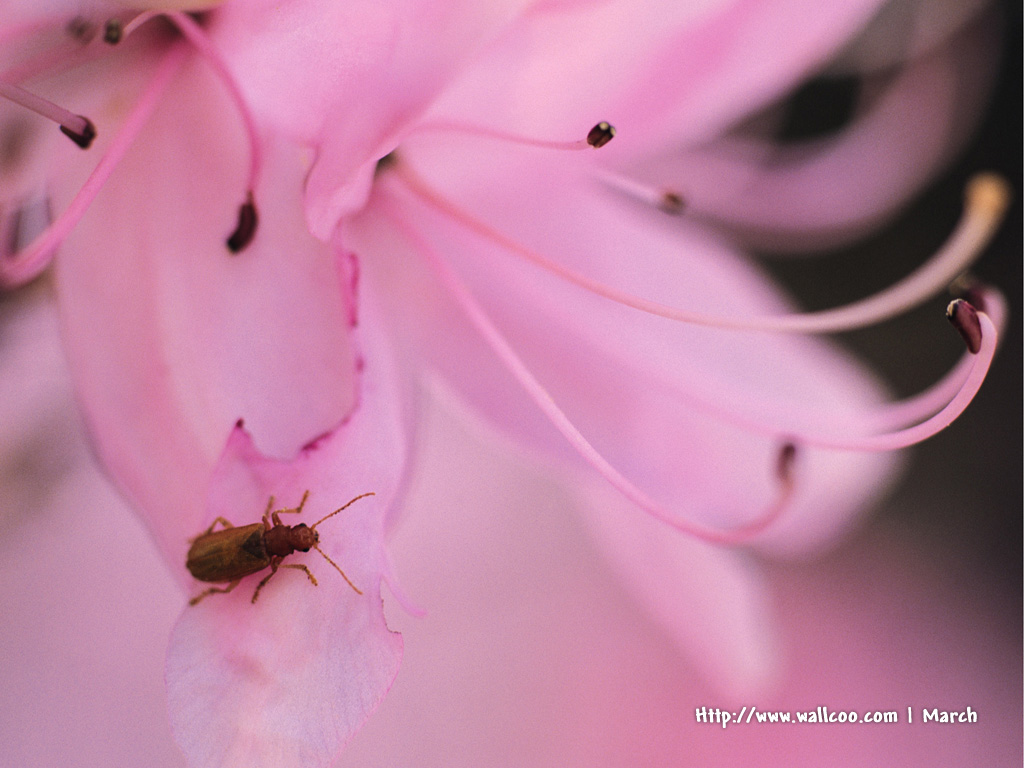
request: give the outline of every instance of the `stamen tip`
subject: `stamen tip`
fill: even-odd
[[[246,202],[240,206],[237,226],[227,240],[227,248],[235,255],[245,249],[251,242],[254,237],[258,223],[258,217],[251,191]]]
[[[103,38],[106,43],[110,45],[115,45],[121,42],[124,28],[122,22],[117,19],[110,19],[105,23]]]
[[[676,192],[671,190],[667,190],[662,193],[659,202],[659,208],[664,212],[673,215],[678,215],[685,209],[685,202],[682,196]]]
[[[81,132],[77,132],[64,125],[59,126],[60,130],[82,149],[88,149],[91,145],[97,134],[95,127],[91,121],[83,116],[79,116],[85,123],[83,130]]]
[[[973,176],[968,182],[965,189],[965,198],[968,206],[975,208],[980,212],[997,219],[1001,218],[1008,206],[1012,197],[1011,185],[1001,176],[992,172],[984,172]]]
[[[981,348],[982,334],[981,326],[974,306],[962,299],[956,299],[948,305],[946,313],[947,318],[954,326],[960,334],[972,354],[977,354]]]
[[[779,480],[785,483],[789,483],[792,479],[792,470],[795,462],[797,451],[796,445],[791,442],[787,442],[781,449],[779,453],[776,471]]]
[[[71,37],[84,43],[90,42],[95,32],[95,28],[89,20],[80,16],[76,16],[69,21],[66,28],[67,32]]]
[[[587,136],[587,143],[592,147],[596,149],[600,148],[608,144],[616,134],[615,128],[607,122],[603,121],[594,126],[589,132]]]

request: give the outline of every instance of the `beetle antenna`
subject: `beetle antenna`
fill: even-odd
[[[339,572],[348,584],[357,594],[362,595],[362,591],[357,588],[337,564],[320,549],[320,547],[315,544],[312,546]],[[371,494],[363,494],[366,495],[373,495]]]
[[[321,523],[327,519],[339,513],[357,501],[366,497],[375,495],[375,492],[369,492],[360,495],[351,500],[340,508],[329,514],[309,527],[313,530]]]

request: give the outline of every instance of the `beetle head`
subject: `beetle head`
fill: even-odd
[[[319,540],[318,533],[310,528],[305,524],[300,524],[292,527],[291,532],[291,543],[295,550],[306,552],[310,550]]]

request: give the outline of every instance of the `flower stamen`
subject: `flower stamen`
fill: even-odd
[[[589,132],[586,140],[588,145],[596,149],[601,148],[608,144],[616,136],[616,131],[614,127],[607,122],[602,121],[594,126]]]
[[[586,138],[573,141],[546,140],[517,134],[486,126],[466,122],[447,120],[432,120],[418,124],[412,131],[412,135],[424,132],[454,132],[487,139],[502,141],[524,146],[546,149],[572,151],[595,149],[605,146],[615,136],[615,128],[606,122],[601,122],[590,129]]]
[[[126,23],[119,18],[115,17],[108,19],[104,26],[103,41],[109,45],[117,45],[122,42],[141,26],[150,20],[163,14],[158,11],[149,10],[139,13]]]
[[[103,41],[109,45],[116,45],[121,42],[124,37],[124,24],[120,19],[112,18],[107,21],[104,26]]]
[[[658,209],[670,215],[680,215],[686,207],[686,201],[682,193],[673,189],[652,186],[620,174],[603,169],[597,172],[598,178],[616,190],[642,203]]]
[[[963,300],[958,300],[951,304],[947,314],[967,342],[973,359],[969,372],[960,389],[945,407],[930,418],[914,426],[887,433],[858,438],[847,439],[812,436],[800,436],[801,440],[818,447],[848,450],[874,452],[897,450],[920,442],[942,431],[961,415],[980,389],[993,359],[998,343],[998,331],[989,316],[980,312]]]
[[[882,406],[859,416],[842,431],[831,433],[793,428],[787,421],[807,422],[807,409],[803,406],[779,421],[778,417],[769,422],[736,405],[749,399],[743,394],[728,395],[728,386],[701,394],[690,386],[676,393],[694,406],[742,429],[778,439],[781,434],[800,444],[825,449],[869,452],[895,450],[923,441],[945,428],[962,413],[979,389],[991,362],[1004,314],[998,292],[975,286],[972,296],[993,312],[991,316],[958,303],[952,311],[955,322],[971,331],[968,336],[969,351],[951,373],[924,393],[904,401]],[[933,260],[887,293],[919,278],[922,272],[949,272],[951,268],[934,262],[952,259],[951,251],[961,258],[964,250],[977,251],[991,235],[1005,202],[1005,184],[1000,178],[982,176],[968,186],[968,210],[956,233]],[[558,274],[577,274],[538,255],[475,218],[433,190],[405,162],[395,162],[393,176],[403,186],[431,208],[456,221],[464,227],[531,260],[542,259]],[[845,311],[848,307],[817,314],[759,318],[757,323],[741,318],[727,318],[727,328],[765,330],[769,321],[787,320],[794,326],[800,320]],[[837,423],[836,419],[824,413],[809,423]],[[962,245],[964,240],[972,241],[974,245],[966,249]],[[788,331],[806,330],[796,327],[784,327]],[[972,317],[978,318],[976,329]],[[777,325],[770,330],[783,330]]]
[[[956,299],[948,305],[946,313],[947,318],[958,331],[964,340],[971,354],[976,355],[980,351],[982,340],[982,330],[976,309],[964,299]]]
[[[184,60],[185,48],[176,44],[165,56],[152,79],[111,142],[105,153],[66,210],[22,252],[0,260],[0,287],[13,287],[24,284],[34,278],[46,268],[57,248],[78,222],[155,110],[164,91]]]
[[[80,147],[87,150],[96,136],[96,130],[93,124],[88,118],[74,113],[7,80],[0,80],[0,97],[5,98],[57,123],[61,131]]]
[[[968,348],[954,368],[939,381],[923,392],[901,401],[882,406],[867,418],[868,432],[890,431],[915,424],[924,420],[941,409],[954,398],[963,385],[974,364],[974,353]],[[987,313],[1000,335],[1005,327],[1006,312],[1005,303],[998,291],[975,284],[964,297],[978,310]]]
[[[408,222],[400,213],[391,197],[387,204],[392,220],[430,264],[471,323],[505,367],[520,384],[542,413],[582,458],[623,495],[653,517],[677,530],[710,543],[728,545],[737,544],[757,534],[779,518],[788,507],[794,490],[793,466],[797,449],[792,441],[787,441],[781,448],[775,469],[780,488],[776,498],[767,509],[752,520],[734,529],[718,529],[683,520],[652,498],[623,475],[584,437],[514,350],[463,282],[437,252]]]
[[[227,246],[230,251],[237,254],[245,249],[254,237],[258,222],[258,216],[251,192],[246,202],[240,207],[238,223],[236,228],[227,240]]]
[[[218,51],[199,24],[188,14],[181,12],[170,12],[166,15],[177,27],[185,37],[206,60],[228,91],[240,114],[247,135],[250,148],[250,163],[246,199],[240,207],[237,226],[227,239],[226,244],[231,253],[237,253],[247,247],[255,235],[258,219],[254,202],[254,192],[258,184],[262,160],[262,146],[256,121],[241,90],[240,86]]]
[[[881,406],[850,421],[824,412],[808,414],[805,406],[800,409],[803,417],[811,416],[815,423],[843,422],[834,432],[794,429],[776,421],[768,422],[727,404],[739,402],[740,398],[727,392],[727,385],[716,382],[715,395],[701,395],[690,390],[678,393],[695,407],[733,425],[754,433],[775,436],[783,434],[802,445],[831,450],[878,452],[898,450],[926,440],[944,429],[960,416],[980,389],[998,346],[1000,325],[1004,322],[1003,300],[996,290],[986,289],[985,294],[986,304],[992,308],[992,315],[981,312],[964,300],[957,300],[950,305],[947,314],[960,331],[960,325],[967,326],[968,348],[960,362],[941,380],[924,392],[905,400]],[[977,341],[976,352],[971,345]]]
[[[395,174],[416,197],[464,228],[578,287],[616,302],[650,314],[685,323],[723,329],[791,333],[832,333],[862,328],[897,315],[914,307],[944,289],[980,255],[996,231],[1009,202],[1009,188],[1004,180],[992,174],[980,174],[969,182],[965,191],[965,210],[956,228],[945,243],[928,261],[907,277],[875,295],[848,305],[818,312],[746,317],[715,315],[682,309],[646,299],[608,285],[560,264],[529,248],[472,215],[433,188],[406,163],[395,163]]]

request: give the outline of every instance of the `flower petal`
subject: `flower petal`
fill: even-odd
[[[730,137],[686,153],[672,153],[646,159],[634,174],[648,184],[679,190],[691,211],[740,228],[761,247],[790,248],[798,246],[820,247],[860,235],[907,201],[959,150],[982,114],[991,83],[991,52],[996,46],[990,29],[974,27],[929,57],[911,64],[838,136],[790,146]]]
[[[171,87],[160,109],[65,243],[56,263],[56,280],[66,344],[78,393],[100,458],[146,520],[166,558],[184,581],[184,540],[200,531],[210,473],[236,420],[244,417],[262,450],[278,456],[291,455],[308,440],[338,423],[354,407],[356,358],[350,324],[356,307],[346,275],[340,288],[334,250],[308,236],[301,209],[302,168],[295,148],[268,142],[264,181],[255,193],[261,224],[245,252],[232,257],[225,244],[245,195],[245,143],[217,82],[194,61]],[[66,199],[78,189],[69,180],[56,192]]]
[[[73,464],[84,447],[77,431],[66,367],[58,337],[55,307],[38,296],[25,296],[23,301],[6,300],[0,307],[0,387],[3,394],[0,403],[0,483],[5,495],[0,515],[0,529],[6,520],[34,507]]]
[[[638,518],[628,501],[607,485],[587,475],[574,483],[591,533],[640,606],[662,627],[710,684],[731,701],[762,694],[777,682],[781,672],[780,644],[767,590],[760,567],[746,554],[725,550],[667,530],[658,520]]]
[[[324,549],[364,591],[360,596],[322,560],[317,568],[322,586],[315,590],[290,569],[277,576],[256,608],[242,592],[186,609],[174,632],[168,659],[168,684],[175,734],[196,765],[326,765],[384,695],[398,668],[402,641],[386,628],[379,595],[386,510],[392,504],[404,469],[405,449],[399,386],[374,316],[363,317],[357,304],[357,261],[312,238],[304,228],[301,204],[303,167],[297,150],[283,141],[267,140],[262,184],[254,191],[261,222],[250,245],[236,256],[224,244],[244,195],[245,147],[218,85],[195,61],[171,86],[166,101],[100,194],[57,258],[57,286],[73,373],[96,446],[107,468],[134,502],[180,582],[196,588],[185,567],[188,542],[219,514],[242,525],[257,520],[272,493],[293,506],[310,489],[310,512],[329,511],[363,490],[380,494],[324,529]],[[253,431],[255,445],[234,425],[241,417]],[[356,348],[356,321],[366,348]]]
[[[211,33],[238,77],[247,96],[264,123],[316,148],[316,160],[307,183],[309,229],[321,239],[329,239],[340,217],[363,205],[375,162],[394,148],[404,127],[425,108],[482,41],[519,9],[519,0],[483,3],[467,1],[441,4],[422,0],[406,0],[396,3],[357,0],[339,3],[328,0],[300,0],[283,6],[275,0],[227,3],[215,13]]]
[[[846,423],[852,428],[881,394],[865,373],[835,349],[815,338],[721,331],[668,322],[610,303],[539,271],[492,244],[473,237],[429,208],[407,205],[415,226],[449,258],[562,409],[610,462],[666,506],[707,525],[728,527],[752,520],[778,495],[777,457],[788,432]],[[414,154],[406,152],[463,206],[527,245],[564,264],[639,295],[694,310],[741,315],[780,312],[786,306],[768,280],[718,242],[660,214],[625,205],[573,170],[570,162],[533,160],[525,151],[456,156],[449,150],[428,157],[420,146]],[[445,301],[431,274],[421,272],[406,245],[382,239],[367,225],[352,236],[377,240],[376,250],[395,259],[381,266],[380,280],[391,280],[385,293],[397,303],[389,316],[402,318],[411,354],[423,354],[472,404],[517,436],[564,456],[576,457],[467,325],[462,312]],[[892,462],[884,457],[801,449],[795,499],[770,536],[790,546],[809,546],[832,536],[876,493]],[[732,409],[737,413],[756,413],[780,425],[774,435],[753,433],[720,415]]]
[[[234,431],[211,483],[209,517],[248,508],[254,511],[251,520],[234,519],[236,523],[253,523],[267,496],[276,495],[276,507],[297,505],[304,491],[312,490],[302,516],[293,522],[318,520],[357,494],[372,491],[377,495],[359,501],[319,529],[323,549],[363,594],[359,594],[315,553],[287,557],[287,565],[306,563],[315,573],[319,586],[315,590],[303,575],[284,569],[260,593],[259,603],[251,604],[255,575],[230,595],[212,595],[193,608],[186,609],[172,633],[166,670],[173,731],[193,765],[248,768],[328,765],[379,704],[397,674],[402,652],[402,637],[387,630],[380,595],[384,558],[384,511],[394,503],[402,475],[405,443],[394,373],[388,368],[383,339],[370,336],[360,402],[348,420],[289,461],[263,458],[241,426]]]
[[[137,519],[94,467],[80,437],[75,435],[75,465],[61,480],[16,509],[23,517],[0,519],[2,574],[0,581],[0,610],[5,618],[0,634],[3,662],[0,666],[0,733],[6,765],[49,767],[73,765],[115,766],[144,765],[153,768],[182,768],[183,760],[168,728],[161,672],[167,635],[180,604],[180,592],[160,565],[160,556]],[[9,494],[9,484],[0,485],[0,502],[6,511],[21,498]],[[58,461],[65,449],[47,458]]]
[[[674,3],[652,0],[642,3],[619,0],[528,15],[502,38],[483,62],[474,67],[437,109],[462,118],[483,113],[507,130],[546,137],[572,138],[602,119],[618,127],[621,138],[605,153],[626,154],[654,150],[654,141],[668,146],[711,138],[748,113],[778,98],[820,65],[869,20],[883,0],[846,0],[823,6],[810,0],[736,0],[732,2]]]
[[[413,590],[429,611],[425,620],[400,619],[407,646],[401,677],[376,715],[348,746],[338,766],[445,766],[449,768],[519,765],[590,767],[596,765],[821,767],[822,763],[849,768],[880,763],[921,768],[938,764],[974,765],[983,749],[985,765],[1013,766],[1021,751],[1019,602],[969,563],[951,562],[948,552],[930,552],[925,544],[882,528],[838,553],[803,565],[764,564],[761,585],[776,596],[768,607],[781,640],[782,673],[774,690],[732,701],[696,675],[704,660],[689,661],[637,607],[593,546],[572,510],[575,501],[540,467],[447,418],[431,415],[409,521],[397,534],[393,549]],[[759,710],[899,711],[899,724],[805,725],[700,723],[694,715],[702,707],[739,712],[744,705]],[[976,724],[921,726],[920,707],[962,708],[968,704],[980,715]],[[708,570],[708,581],[697,586],[711,597],[719,591]],[[673,585],[662,583],[668,612]],[[906,723],[906,707],[913,705],[914,723]]]
[[[781,657],[761,568],[745,553],[731,552],[669,531],[658,521],[641,517],[617,491],[589,473],[572,470],[557,474],[547,463],[542,474],[554,476],[560,487],[553,502],[557,518],[564,505],[579,510],[580,522],[551,520],[539,498],[547,499],[553,491],[533,489],[537,483],[526,475],[511,482],[515,490],[510,500],[504,492],[495,509],[499,519],[517,505],[531,514],[517,526],[517,533],[506,537],[509,547],[500,557],[488,551],[478,556],[488,565],[464,576],[472,584],[458,587],[440,586],[442,593],[452,589],[454,606],[433,605],[430,612],[455,610],[476,583],[492,578],[504,584],[513,601],[521,589],[529,594],[532,579],[542,580],[549,569],[574,571],[573,566],[547,562],[551,546],[567,546],[572,551],[559,555],[574,563],[592,556],[578,535],[563,530],[584,525],[627,591],[654,622],[666,631],[679,650],[720,694],[738,698],[761,694],[778,680]],[[418,487],[436,495],[446,482],[455,485],[455,495],[464,484],[472,494],[494,482],[505,483],[503,472],[496,472],[489,454],[498,451],[507,465],[518,453],[492,426],[466,407],[457,394],[442,381],[432,379],[429,390],[442,412],[430,420],[435,429],[428,429],[425,476]],[[490,520],[458,525],[459,542],[473,540],[475,545],[487,547],[495,522]],[[440,548],[440,555],[416,549],[407,553],[413,573],[434,558],[451,560],[450,545],[436,540],[430,548]],[[464,470],[459,477],[437,465],[439,455]],[[404,528],[395,538],[400,553],[409,547]],[[451,415],[463,426],[458,438],[452,436]],[[516,561],[530,562],[529,577],[516,568]],[[581,575],[558,579],[566,590]],[[602,605],[615,604],[613,595],[597,598]],[[428,594],[439,592],[436,584],[423,585]],[[586,584],[576,584],[583,596],[591,592]],[[563,493],[573,498],[567,505],[558,500]],[[569,545],[555,544],[548,539],[572,541]],[[421,630],[417,624],[408,630],[416,635]],[[408,524],[417,531],[422,520]],[[439,502],[431,499],[426,506],[435,507]]]

